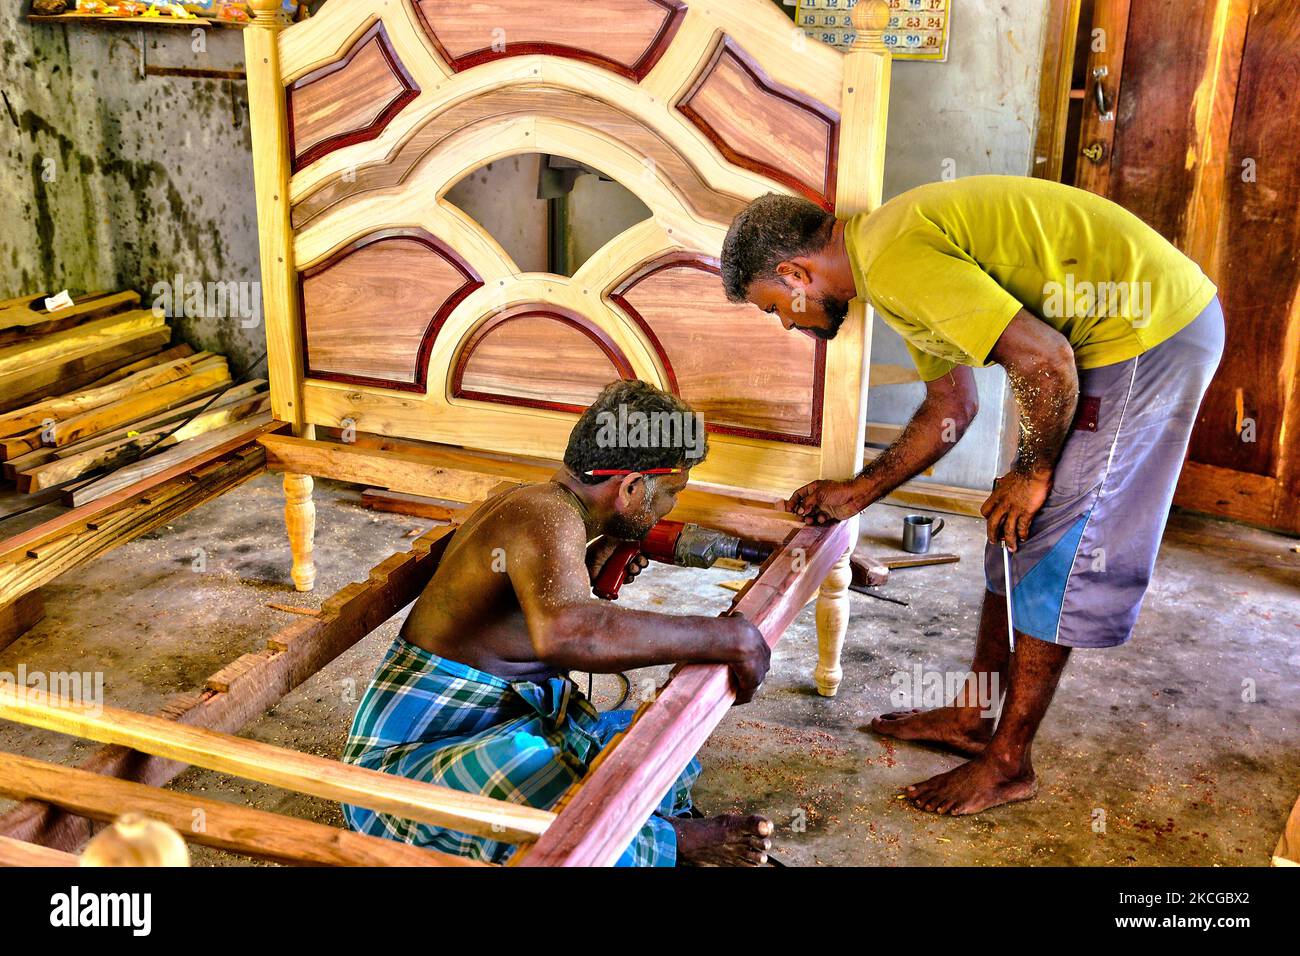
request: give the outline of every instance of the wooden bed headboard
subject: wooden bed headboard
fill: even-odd
[[[276,416],[298,427],[353,424],[360,431],[514,454],[560,457],[575,415],[610,379],[637,377],[675,392],[705,413],[713,449],[699,479],[781,495],[816,477],[843,477],[861,468],[870,328],[865,306],[858,301],[834,342],[783,332],[777,319],[724,298],[717,259],[730,219],[751,199],[771,190],[800,194],[843,216],[874,207],[880,199],[889,72],[876,18],[848,55],[806,38],[769,0],[585,0],[558,6],[526,0],[328,0],[314,18],[286,27],[275,17],[276,0],[256,0],[246,44],[271,388]],[[571,277],[522,272],[486,230],[445,198],[450,187],[485,163],[522,153],[555,154],[598,168],[643,200],[653,216],[608,242]]]

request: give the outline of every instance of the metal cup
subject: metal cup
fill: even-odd
[[[945,525],[944,519],[920,515],[908,515],[903,520],[903,531],[902,546],[905,551],[916,554],[924,554],[929,551],[932,539],[940,533]]]

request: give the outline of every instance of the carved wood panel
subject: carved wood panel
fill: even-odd
[[[697,254],[679,253],[656,260],[629,274],[608,295],[645,333],[665,369],[670,388],[703,414],[711,432],[815,445],[820,441],[825,343],[785,332],[778,320],[751,305],[728,302],[722,287],[717,260]]]
[[[439,148],[445,141],[481,123],[497,122],[515,115],[538,115],[569,122],[606,133],[643,157],[671,181],[697,215],[716,222],[728,222],[746,205],[743,199],[711,188],[696,169],[667,138],[633,116],[597,98],[562,89],[514,86],[489,91],[452,106],[429,120],[382,161],[363,165],[345,180],[341,175],[330,179],[295,203],[292,210],[293,225],[300,229],[336,205],[366,192],[400,185],[423,158]]]
[[[599,327],[582,316],[543,303],[513,307],[486,319],[467,339],[456,357],[451,389],[453,397],[581,413],[592,402],[603,387],[611,381],[636,377],[626,357]]]
[[[376,138],[398,113],[419,94],[419,89],[396,54],[381,21],[377,21],[353,45],[340,60],[315,70],[291,84],[286,92],[292,169],[296,170],[343,146]]]
[[[598,6],[589,2],[568,5],[562,10],[537,0],[416,0],[415,5],[423,26],[440,54],[456,72],[502,57],[541,53],[584,60],[638,81],[652,69],[674,37],[687,8],[681,0],[606,0]]]
[[[678,109],[701,129],[729,161],[767,176],[799,191],[828,210],[834,210],[838,156],[839,116],[819,102],[771,81],[758,63],[733,39],[725,35],[693,85],[678,104]]]
[[[309,377],[424,392],[429,351],[442,321],[465,297],[482,285],[478,275],[442,243],[421,229],[390,229],[370,234],[322,263],[301,273],[299,284],[304,344],[304,366]]]

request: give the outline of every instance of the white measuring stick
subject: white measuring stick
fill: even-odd
[[[1015,636],[1012,613],[1012,584],[1010,558],[1010,551],[1004,542],[1001,546],[1003,558],[1006,601],[1006,612],[1008,629],[1009,647],[1010,653],[1015,653]]]

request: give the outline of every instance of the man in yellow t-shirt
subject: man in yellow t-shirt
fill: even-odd
[[[987,519],[986,586],[971,676],[956,700],[944,708],[881,715],[871,725],[881,735],[938,744],[970,756],[970,762],[904,790],[915,806],[939,813],[966,814],[1035,795],[1037,785],[1029,749],[1073,647],[1111,648],[1129,640],[1153,567],[1192,426],[1223,348],[1223,318],[1214,286],[1193,263],[1141,220],[1104,198],[1057,183],[1016,177],[984,176],[926,185],[902,194],[875,211],[841,221],[805,199],[768,194],[739,214],[724,241],[722,275],[728,296],[779,315],[786,329],[832,339],[858,296],[902,336],[926,386],[926,397],[894,444],[851,480],[814,482],[794,492],[786,506],[810,524],[850,518],[938,460],[958,441],[979,409],[971,366],[1002,365],[1020,408],[1019,454],[981,509]],[[1015,653],[1007,640],[1003,546],[1010,552]],[[991,686],[1008,692],[996,730],[979,690]]]

